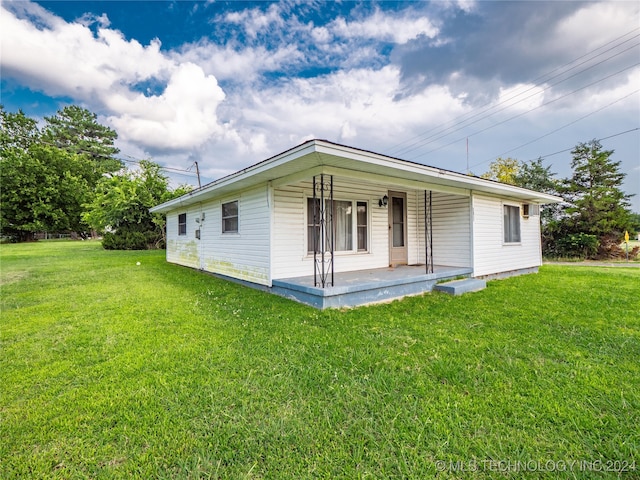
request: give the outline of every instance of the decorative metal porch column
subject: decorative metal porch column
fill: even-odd
[[[426,273],[429,274],[434,272],[433,257],[433,249],[432,245],[433,239],[432,216],[432,191],[424,191],[424,214],[425,226],[424,224],[425,232],[425,255]]]
[[[314,286],[319,286],[323,288],[327,286],[334,286],[334,254],[335,234],[333,222],[333,176],[321,174],[318,181],[317,176],[313,176],[313,235],[314,257]]]

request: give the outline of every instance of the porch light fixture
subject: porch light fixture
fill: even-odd
[[[379,207],[387,207],[388,203],[388,197],[389,196],[385,195],[379,200]]]

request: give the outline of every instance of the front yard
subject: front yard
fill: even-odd
[[[2,295],[0,329],[0,478],[433,478],[638,478],[640,472],[640,269],[544,266],[539,274],[489,282],[486,290],[457,298],[435,293],[378,306],[324,312],[164,262],[164,252],[105,252],[96,242],[39,242],[31,245],[0,245]]]

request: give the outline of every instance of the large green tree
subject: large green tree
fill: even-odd
[[[97,183],[105,173],[117,171],[122,167],[122,162],[113,157],[119,150],[113,146],[116,132],[98,123],[96,115],[80,107],[72,106],[61,110],[54,116],[45,118],[46,123],[42,131],[38,128],[37,120],[26,116],[21,110],[16,113],[7,112],[0,106],[0,228],[3,235],[8,235],[18,240],[28,240],[33,233],[44,231],[61,231],[82,232],[88,228],[82,221],[83,204],[89,202]]]
[[[640,233],[640,214],[638,213],[633,213],[630,215],[631,229],[629,232],[631,234],[636,234]]]
[[[0,217],[0,228],[3,234],[10,236],[19,241],[29,240],[34,233],[44,231],[83,231],[84,227],[81,221],[81,214],[89,192],[88,182],[84,175],[86,169],[85,160],[60,149],[35,142],[25,150],[15,148],[6,150],[2,154],[0,173],[0,209],[2,213]]]
[[[86,211],[82,218],[94,228],[104,232],[103,247],[109,249],[144,249],[165,247],[165,223],[164,216],[150,213],[149,208],[188,192],[191,188],[183,185],[174,190],[169,189],[169,179],[162,174],[160,165],[150,161],[142,161],[138,170],[122,170],[117,174],[105,176],[98,184],[96,194],[91,202],[86,205]]]
[[[562,180],[556,179],[549,166],[545,167],[542,159],[521,163],[513,159],[497,159],[483,177],[510,183],[537,191],[560,196],[565,200],[562,204],[546,205],[541,211],[543,254],[553,256],[579,256],[595,258],[615,257],[620,254],[619,244],[625,230],[633,231],[634,226],[629,208],[629,196],[623,192],[622,185],[625,175],[620,170],[621,162],[612,160],[613,150],[604,150],[597,140],[578,144],[572,151],[572,177]]]
[[[619,257],[624,253],[619,246],[625,231],[633,229],[629,198],[622,190],[622,183],[626,175],[620,171],[621,162],[612,160],[613,150],[604,150],[597,139],[589,142],[579,143],[572,151],[572,176],[558,183],[558,193],[566,200],[543,230],[546,236],[544,254],[554,256],[579,256],[585,258],[614,258]]]
[[[542,158],[527,162],[523,162],[518,165],[516,172],[512,179],[515,185],[544,193],[557,194],[559,185],[555,178],[555,173],[551,172],[551,166],[544,167]]]
[[[631,226],[629,195],[625,194],[621,188],[625,175],[620,170],[621,161],[612,161],[613,150],[604,150],[597,140],[578,144],[572,151],[573,158],[571,164],[573,171],[573,176],[565,181],[561,190],[565,198],[570,205],[566,210],[567,217],[565,221],[569,231],[585,233],[599,237],[612,236],[619,240]]]

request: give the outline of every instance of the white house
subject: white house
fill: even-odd
[[[514,186],[427,166],[321,140],[311,140],[280,154],[151,209],[167,216],[167,261],[242,281],[321,308],[374,302],[430,290],[442,279],[464,276],[479,278],[534,272],[542,264],[539,209],[542,204],[559,202],[559,198]]]

